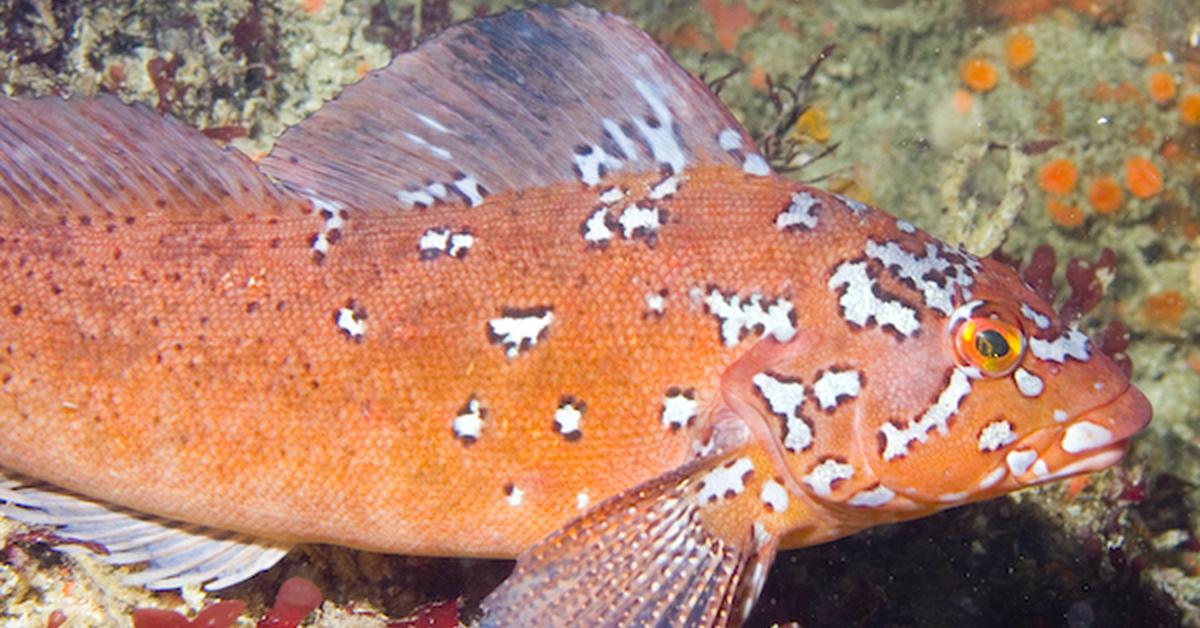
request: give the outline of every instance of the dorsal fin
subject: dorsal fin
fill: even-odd
[[[231,197],[238,199],[238,208],[277,207],[279,194],[272,183],[244,156],[218,147],[200,132],[142,105],[127,105],[109,95],[97,98],[65,100],[55,97],[21,101],[0,97],[0,221],[48,222],[64,216],[123,215],[153,211],[181,212],[192,217],[220,216],[212,209],[226,205]]]
[[[623,18],[578,6],[562,9],[542,7],[506,13],[457,26],[353,86],[308,119],[284,133],[272,153],[261,163],[264,170],[301,192],[364,209],[420,206],[458,199],[475,206],[490,192],[512,191],[575,180],[597,186],[608,172],[678,172],[695,163],[725,163],[759,176],[770,170],[746,133],[703,83],[688,74],[645,34]]]

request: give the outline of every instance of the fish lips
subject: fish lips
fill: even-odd
[[[1062,426],[1041,431],[1026,439],[1024,444],[1035,442],[1043,446],[1033,448],[1040,452],[1035,463],[1014,477],[1016,488],[1041,484],[1080,474],[1099,471],[1109,467],[1121,460],[1128,448],[1131,437],[1148,425],[1152,415],[1152,408],[1147,398],[1136,387],[1128,386],[1122,393],[1107,403],[1071,418]],[[1024,449],[1020,444],[1013,451]]]

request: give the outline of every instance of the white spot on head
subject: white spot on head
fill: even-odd
[[[867,274],[867,261],[847,261],[839,265],[827,284],[829,289],[836,290],[846,287],[839,300],[844,320],[863,328],[873,321],[883,327],[889,327],[904,337],[911,336],[919,330],[920,324],[915,310],[902,302],[895,300],[884,300],[877,297],[873,289],[876,281]]]
[[[979,483],[980,488],[985,490],[994,486],[1002,480],[1006,476],[1007,469],[1004,465],[1000,465],[987,474]]]
[[[1021,394],[1027,397],[1036,397],[1040,396],[1044,389],[1044,382],[1040,377],[1026,370],[1022,367],[1018,367],[1013,374],[1014,380]]]
[[[785,487],[774,479],[770,479],[763,483],[760,497],[763,504],[770,512],[779,513],[785,512],[789,505],[789,496]]]
[[[661,424],[671,429],[679,429],[688,425],[696,416],[698,405],[689,391],[681,391],[677,389],[670,389],[665,398],[661,415]]]
[[[588,493],[584,491],[580,491],[576,496],[576,508],[579,510],[584,510],[589,506],[590,500]]]
[[[481,433],[486,412],[477,399],[471,398],[458,416],[453,419],[452,428],[454,435],[468,445],[477,440]]]
[[[747,457],[742,457],[714,468],[702,478],[699,486],[698,499],[701,504],[715,502],[719,499],[733,498],[745,492],[745,481],[754,470],[753,462]]]
[[[955,368],[952,373],[949,382],[934,404],[928,408],[918,420],[912,421],[906,428],[898,428],[892,423],[885,423],[880,430],[885,439],[884,460],[891,460],[907,454],[909,444],[914,440],[924,443],[927,439],[928,432],[936,427],[941,435],[948,433],[948,421],[958,410],[962,401],[971,391],[970,379],[962,370]]]
[[[831,411],[844,399],[852,399],[858,396],[861,388],[861,377],[859,372],[854,370],[840,370],[832,368],[822,374],[813,385],[813,392],[822,410]]]
[[[498,342],[506,346],[508,359],[513,359],[522,351],[530,349],[543,337],[553,320],[553,314],[549,308],[526,312],[516,311],[507,311],[503,313],[502,317],[490,320],[488,324],[490,335],[494,342]]]
[[[1087,421],[1080,421],[1071,425],[1066,429],[1061,442],[1062,450],[1070,454],[1075,454],[1106,446],[1113,442],[1113,435],[1111,431],[1103,427]]]
[[[816,496],[827,498],[831,495],[833,486],[837,482],[850,479],[854,476],[854,468],[850,465],[831,458],[823,461],[814,467],[808,474],[803,477],[803,482],[808,485]]]
[[[1032,450],[1022,450],[1018,449],[1008,453],[1005,459],[1007,466],[1014,477],[1018,477],[1024,474],[1034,463],[1038,457],[1037,452]]]
[[[967,288],[974,283],[971,260],[965,253],[954,253],[969,263],[956,263],[948,256],[940,245],[926,242],[924,256],[913,255],[895,242],[879,243],[869,239],[865,249],[867,256],[880,261],[895,277],[911,282],[922,294],[925,305],[949,316],[954,310],[953,302],[957,288]]]
[[[938,496],[938,501],[942,503],[956,503],[964,500],[970,495],[965,492],[954,492],[943,494]]]
[[[771,412],[784,419],[783,445],[789,452],[796,453],[807,450],[813,443],[812,427],[799,412],[805,399],[805,387],[799,382],[782,380],[766,372],[756,374],[751,380],[758,392],[767,403]]]
[[[1054,421],[1059,423],[1066,422],[1069,418],[1068,413],[1061,409],[1055,409],[1053,412],[1053,417]]]
[[[882,506],[890,502],[896,496],[893,491],[882,485],[879,485],[871,489],[859,491],[849,499],[847,503],[851,506],[858,507],[877,507]]]
[[[742,168],[745,173],[755,176],[768,176],[771,172],[770,167],[766,160],[759,153],[749,153],[743,161]]]
[[[554,413],[554,423],[556,431],[568,440],[576,440],[582,436],[580,423],[583,415],[584,406],[570,399],[564,399]]]
[[[1039,359],[1061,363],[1065,362],[1068,357],[1081,361],[1087,361],[1090,357],[1088,337],[1077,329],[1072,328],[1065,333],[1052,340],[1046,340],[1035,337],[1029,338],[1029,346],[1033,354]]]
[[[765,308],[762,295],[756,292],[752,294],[747,302],[743,303],[740,296],[732,295],[726,299],[719,290],[713,288],[708,294],[704,301],[710,313],[720,321],[720,336],[725,346],[734,346],[739,342],[743,333],[758,329],[762,335],[771,335],[776,341],[787,342],[793,338],[797,330],[791,318],[794,308],[793,304],[782,298],[766,303]]]
[[[509,505],[514,507],[522,505],[524,495],[524,491],[515,485],[511,483],[505,487],[506,496],[506,500]]]
[[[814,211],[820,208],[820,203],[816,197],[806,192],[792,193],[790,205],[776,216],[775,225],[778,230],[798,229],[806,230],[815,228],[818,219]]]
[[[1047,463],[1043,459],[1038,459],[1033,466],[1032,470],[1035,476],[1039,479],[1045,479],[1049,477],[1050,473]]]
[[[1034,323],[1039,329],[1048,329],[1051,324],[1049,317],[1043,315],[1026,304],[1022,303],[1020,310],[1023,316]]]
[[[905,220],[897,219],[896,222],[896,226],[900,231],[905,233],[912,234],[916,232],[915,226],[911,223]]]
[[[978,447],[981,452],[987,453],[994,452],[1017,441],[1017,435],[1013,430],[1012,424],[1005,420],[1001,419],[997,419],[984,427],[979,434],[978,443]]]

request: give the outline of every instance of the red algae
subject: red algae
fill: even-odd
[[[274,604],[265,617],[257,623],[258,628],[294,628],[323,602],[323,596],[319,588],[313,582],[301,577],[292,577],[283,583],[276,596]]]

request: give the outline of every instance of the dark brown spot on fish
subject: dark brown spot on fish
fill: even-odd
[[[13,316],[17,317],[21,315],[23,311],[23,306],[20,304],[15,304],[11,306],[10,310]]]
[[[259,307],[259,303],[256,301],[247,304],[245,308],[247,314],[253,314],[257,311]]]

